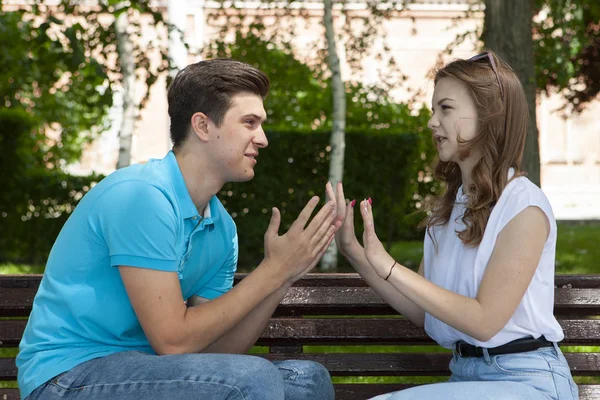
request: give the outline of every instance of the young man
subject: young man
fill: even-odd
[[[330,201],[307,223],[319,200],[312,198],[287,233],[279,237],[280,213],[275,207],[265,237],[265,257],[258,267],[233,289],[232,283],[237,261],[237,234],[234,222],[215,195],[225,183],[252,180],[260,149],[269,144],[261,126],[266,117],[263,102],[269,87],[268,78],[255,68],[237,61],[221,59],[190,64],[175,77],[168,94],[173,149],[165,158],[121,169],[100,182],[82,200],[61,231],[53,247],[17,357],[19,387],[23,399],[114,399],[261,399],[333,399],[333,389],[327,369],[317,363],[297,361],[270,362],[258,357],[243,355],[253,345],[288,288],[316,265],[340,224],[334,221],[335,209]]]

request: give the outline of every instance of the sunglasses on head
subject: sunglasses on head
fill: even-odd
[[[467,60],[470,61],[477,62],[481,60],[488,61],[492,69],[495,74],[499,88],[500,88],[501,99],[504,100],[504,94],[503,87],[500,80],[497,68],[495,61],[493,57],[490,53],[486,52],[484,52],[474,56]]]

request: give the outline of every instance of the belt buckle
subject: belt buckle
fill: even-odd
[[[460,357],[464,357],[463,356],[461,348],[461,344],[459,341],[456,345],[456,349],[457,353]]]

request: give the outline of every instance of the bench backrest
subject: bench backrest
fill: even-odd
[[[310,274],[292,287],[277,309],[257,344],[267,347],[263,356],[272,360],[295,358],[315,360],[326,366],[333,377],[356,376],[447,376],[451,353],[441,351],[424,331],[401,317],[375,294],[357,274]],[[600,275],[556,275],[555,313],[566,334],[561,346],[600,346],[600,320],[596,319],[600,312]],[[11,317],[0,320],[0,347],[17,347],[27,322],[20,318],[28,316],[41,277],[37,275],[11,276],[0,276],[0,317]],[[337,399],[359,399],[405,387],[411,383],[388,383],[373,385],[342,383],[336,385]],[[575,376],[600,376],[600,347],[592,351],[564,353]],[[13,358],[0,358],[0,380],[15,380],[17,373]],[[367,349],[354,347],[376,345],[410,346],[424,344],[427,348],[392,348],[390,352],[369,353]],[[600,398],[600,385],[580,385],[581,399]],[[10,398],[18,399],[16,391],[4,390]],[[236,274],[236,282],[244,278],[245,274]],[[337,347],[323,349],[324,345]]]

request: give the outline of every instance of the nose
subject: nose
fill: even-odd
[[[257,132],[253,141],[255,145],[259,148],[264,148],[268,146],[268,140],[262,126],[257,130]]]
[[[427,124],[427,127],[432,130],[433,130],[439,126],[439,122],[435,114],[432,114],[432,115]]]

